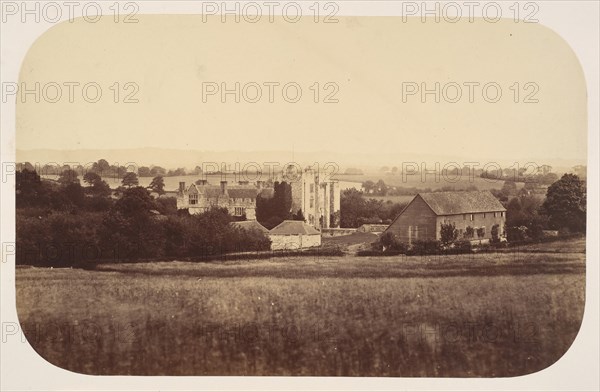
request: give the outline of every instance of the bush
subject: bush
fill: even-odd
[[[394,233],[388,231],[382,234],[379,241],[386,253],[405,253],[408,249],[407,245],[399,240]]]
[[[472,251],[472,245],[470,241],[466,240],[459,240],[454,243],[454,247],[453,249],[458,253],[467,253]]]
[[[415,240],[409,249],[407,254],[416,255],[431,255],[440,253],[441,249],[441,245],[439,241],[435,240]]]
[[[494,244],[496,244],[500,242],[499,228],[499,224],[494,224],[491,229],[491,238],[490,242]]]

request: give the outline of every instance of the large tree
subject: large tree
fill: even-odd
[[[508,240],[512,242],[524,240],[528,238],[533,239],[540,239],[543,235],[543,229],[547,224],[547,218],[540,209],[542,202],[539,197],[522,194],[519,196],[511,199],[507,206],[507,213],[506,228]]]
[[[97,196],[109,196],[111,192],[110,186],[96,173],[89,171],[84,176],[84,181],[89,185],[87,191],[91,194]]]
[[[441,241],[441,245],[448,246],[458,239],[458,231],[453,223],[442,223],[440,233]]]
[[[58,179],[58,181],[61,185],[65,185],[65,186],[72,183],[76,183],[79,184],[79,182],[78,175],[76,171],[69,169],[65,169],[67,170],[63,170]]]
[[[157,176],[153,178],[153,179],[147,188],[161,195],[165,193],[164,189],[165,185],[164,182],[164,178],[161,176]]]
[[[133,186],[137,186],[139,183],[139,181],[136,173],[132,172],[126,172],[122,180],[122,185],[127,187],[130,188]]]
[[[256,218],[262,225],[269,229],[273,228],[284,220],[292,219],[291,206],[292,208],[292,202],[291,185],[284,181],[282,182],[274,182],[274,190],[273,197],[269,198],[262,197],[259,193],[256,202]]]
[[[542,206],[542,211],[549,217],[549,226],[554,229],[567,229],[572,232],[585,232],[586,228],[586,187],[584,182],[580,180],[577,175],[567,173],[562,176],[561,179],[553,183],[548,189],[546,195],[546,199]]]

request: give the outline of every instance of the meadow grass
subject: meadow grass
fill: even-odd
[[[531,373],[551,365],[566,352],[579,330],[584,305],[585,253],[564,253],[499,254],[486,254],[433,257],[338,257],[235,261],[220,263],[165,262],[101,265],[98,270],[17,268],[17,309],[26,337],[37,352],[53,364],[77,372],[92,374],[174,375],[299,375],[322,376],[513,376]]]

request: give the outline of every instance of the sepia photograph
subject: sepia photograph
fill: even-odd
[[[599,103],[588,83],[595,80],[569,39],[542,23],[543,17],[563,8],[543,2],[375,2],[366,14],[353,10],[362,2],[20,2],[2,1],[2,28],[12,31],[29,19],[38,25],[34,39],[18,51],[1,53],[19,58],[12,81],[4,59],[2,84],[3,150],[15,155],[2,161],[3,286],[11,285],[13,307],[2,323],[2,343],[25,345],[47,365],[85,376],[253,376],[346,378],[365,378],[522,379],[549,371],[573,346],[586,318],[598,326],[597,313],[588,314],[590,271],[597,275],[597,204],[597,143],[591,146],[590,102]],[[585,379],[598,382],[598,372]]]

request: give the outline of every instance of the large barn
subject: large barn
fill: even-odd
[[[441,226],[445,223],[453,223],[458,231],[458,238],[472,240],[489,240],[491,236],[491,230],[494,225],[498,225],[500,235],[503,236],[506,217],[506,210],[500,202],[488,191],[482,191],[466,192],[437,192],[417,194],[392,223],[385,232],[394,233],[402,242],[409,243],[416,240],[441,240]]]

